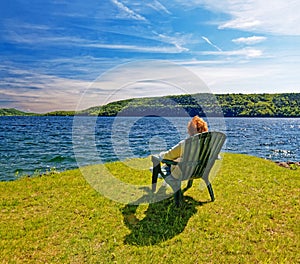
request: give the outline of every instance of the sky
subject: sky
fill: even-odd
[[[72,110],[105,104],[111,101],[136,97],[155,96],[209,91],[215,94],[240,93],[269,93],[300,92],[300,1],[296,0],[161,0],[85,0],[11,0],[0,2],[0,108],[16,108],[20,110],[32,112],[46,112],[56,110]],[[195,85],[197,78],[206,85]],[[189,86],[189,78],[194,80],[193,85]]]

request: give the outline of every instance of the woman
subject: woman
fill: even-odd
[[[207,132],[208,128],[207,124],[203,119],[198,116],[194,116],[190,122],[188,122],[187,129],[189,136],[193,136],[199,133]],[[180,157],[182,156],[184,147],[184,140],[183,140],[169,150],[164,152],[160,152],[159,157],[160,160],[164,159],[169,160],[180,161]],[[179,178],[181,173],[178,167],[179,166],[172,166],[172,176],[175,178]],[[168,169],[166,166],[164,169]]]
[[[200,116],[194,116],[190,122],[188,122],[187,130],[189,135],[191,136],[195,135],[199,133],[207,132],[208,131],[208,127],[206,122],[201,118],[198,117]],[[185,141],[180,141],[180,142],[169,150],[164,152],[161,152],[159,155],[160,159],[175,160],[181,157],[183,148],[183,142]]]

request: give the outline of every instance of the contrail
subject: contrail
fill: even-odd
[[[203,40],[204,40],[210,45],[217,49],[218,51],[222,51],[222,49],[221,49],[217,46],[212,43],[207,37],[201,36]]]

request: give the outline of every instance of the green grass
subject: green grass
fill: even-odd
[[[300,263],[299,242],[300,233],[299,204],[300,179],[299,170],[290,170],[279,167],[272,162],[249,156],[236,154],[225,154],[219,172],[213,183],[216,198],[215,202],[209,202],[209,195],[206,189],[199,190],[200,180],[195,181],[193,187],[185,193],[183,208],[175,208],[172,197],[157,203],[134,205],[119,203],[106,198],[89,185],[78,169],[36,178],[25,178],[17,181],[0,183],[0,247],[1,255],[0,262],[5,263],[185,263]],[[121,163],[106,164],[115,176],[131,184],[150,184],[152,174],[147,170],[139,170]],[[150,163],[149,159],[131,161],[149,168]],[[100,165],[87,168],[101,171]],[[145,195],[151,195],[146,190]]]

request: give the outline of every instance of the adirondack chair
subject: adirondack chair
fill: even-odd
[[[155,155],[152,156],[153,167],[152,178],[152,191],[155,192],[159,173],[171,187],[173,189],[175,202],[176,206],[180,206],[183,196],[181,189],[181,181],[188,181],[186,189],[191,187],[194,179],[201,178],[205,181],[207,187],[212,201],[215,200],[213,189],[209,179],[209,173],[215,162],[225,141],[226,135],[220,132],[204,132],[190,137],[184,141],[184,150],[180,162],[176,162],[171,160],[161,160]],[[178,179],[172,176],[170,168],[164,173],[161,168],[161,163],[163,163],[170,167],[170,166],[174,165],[178,166],[181,171],[181,177]]]

